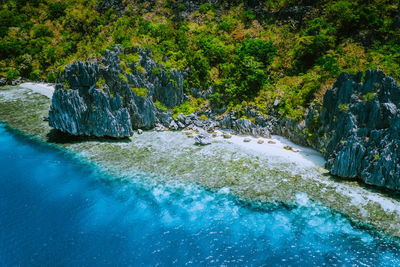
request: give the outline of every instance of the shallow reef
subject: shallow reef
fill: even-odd
[[[210,146],[195,146],[193,139],[189,138],[182,132],[163,131],[165,132],[147,131],[122,140],[81,138],[56,134],[43,119],[46,115],[51,102],[48,98],[20,87],[1,87],[0,92],[0,120],[6,122],[9,126],[35,138],[46,142],[70,152],[97,165],[107,172],[117,174],[127,180],[133,172],[143,172],[156,174],[152,183],[163,183],[169,181],[182,181],[198,184],[212,190],[227,188],[234,194],[242,199],[265,203],[285,203],[289,205],[297,205],[297,195],[304,192],[310,200],[322,204],[349,216],[353,221],[382,230],[394,236],[400,236],[400,201],[383,193],[361,186],[356,181],[340,181],[329,175],[325,169],[315,164],[306,164],[297,162],[284,157],[268,155],[268,143],[263,144],[265,152],[256,151],[234,143],[221,137],[214,139]],[[291,150],[286,153],[296,153]]]

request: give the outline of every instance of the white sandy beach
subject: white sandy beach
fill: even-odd
[[[240,146],[245,149],[249,149],[263,154],[266,156],[279,157],[285,158],[289,162],[295,162],[300,165],[304,167],[312,167],[316,166],[323,167],[325,163],[324,159],[320,153],[310,148],[305,147],[295,144],[282,136],[274,135],[269,139],[260,137],[257,138],[252,136],[244,135],[234,135],[229,139],[224,139],[222,136],[222,131],[217,131],[218,135],[217,140],[225,140],[232,143]],[[283,147],[291,146],[294,150],[288,150]],[[250,139],[250,142],[244,142],[245,139]],[[264,142],[261,144],[256,143],[260,140]]]
[[[46,96],[51,99],[54,92],[54,86],[51,84],[42,83],[38,83],[26,82],[28,83],[23,83],[18,86],[20,86],[24,88],[26,88]]]
[[[232,143],[238,145],[243,148],[262,153],[266,156],[279,157],[285,158],[289,162],[294,162],[305,167],[312,167],[316,166],[323,167],[325,162],[321,154],[313,149],[297,145],[285,138],[274,134],[270,139],[258,137],[258,138],[247,135],[235,135],[234,133],[230,139],[224,139],[222,136],[222,131],[217,131],[218,137],[214,139]],[[20,85],[21,87],[26,88],[51,98],[54,91],[54,86],[51,84],[27,82]],[[294,151],[285,149],[286,145],[292,147]],[[245,137],[251,140],[250,142],[244,142]],[[256,143],[260,140],[265,141],[261,144]],[[233,132],[230,130],[226,130],[226,132]],[[274,143],[269,143],[270,140]]]

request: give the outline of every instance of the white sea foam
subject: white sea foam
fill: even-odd
[[[389,213],[397,212],[400,216],[400,204],[398,200],[388,198],[382,194],[369,192],[365,189],[356,187],[350,187],[342,185],[337,186],[336,191],[351,198],[351,204],[358,207],[361,211],[365,205],[369,203],[376,203],[380,205],[383,210]],[[363,211],[366,212],[365,216],[369,212],[365,210]]]
[[[327,176],[322,175],[324,160],[320,154],[314,150],[296,145],[281,136],[274,136],[270,139],[262,138],[257,138],[241,135],[232,135],[232,139],[224,139],[220,132],[214,142],[209,146],[193,148],[193,140],[186,137],[184,133],[176,132],[147,132],[133,137],[130,142],[107,144],[109,146],[118,146],[122,149],[129,150],[136,147],[145,148],[152,152],[150,157],[163,159],[159,161],[154,161],[155,165],[160,164],[159,168],[168,171],[174,172],[176,167],[172,163],[181,161],[185,151],[191,152],[191,158],[185,158],[193,164],[188,166],[194,170],[181,173],[183,171],[175,172],[175,176],[180,175],[190,181],[194,182],[201,164],[208,164],[201,160],[205,158],[211,163],[215,158],[223,163],[219,165],[210,164],[210,170],[227,168],[224,164],[238,161],[238,165],[251,170],[259,168],[270,169],[279,168],[283,171],[296,175],[296,179],[307,180],[308,186],[298,190],[309,194],[310,199],[318,200],[327,205],[338,202],[342,200],[344,206],[358,207],[354,210],[336,208],[351,215],[355,212],[357,217],[372,222],[378,219],[372,219],[374,207],[381,207],[386,213],[394,213],[395,218],[400,218],[400,201],[360,187],[356,184],[338,182]],[[220,193],[229,194],[231,189],[233,194],[244,192],[249,188],[259,195],[256,199],[264,201],[270,200],[269,195],[263,195],[264,192],[270,192],[266,188],[276,186],[281,183],[291,184],[289,177],[274,177],[274,172],[269,176],[263,179],[256,176],[247,176],[243,171],[244,175],[239,178],[233,177],[227,182],[223,181],[219,184],[211,180],[216,179],[211,173],[209,178],[203,177],[199,180],[201,184],[215,186],[223,186]],[[85,151],[79,154],[84,158],[97,159],[102,155],[101,142],[93,142],[93,146],[87,146],[83,149],[76,147],[75,151]],[[20,86],[29,90],[49,92],[53,90],[52,86],[27,83]],[[121,161],[121,163],[113,161],[114,167],[122,166],[128,172],[136,169],[137,165],[127,162]],[[154,190],[156,201],[169,200],[170,196]],[[306,205],[307,201],[301,193],[294,198],[301,204]],[[399,229],[398,220],[393,220],[392,229]],[[296,152],[284,149],[285,146],[291,146]],[[185,195],[189,195],[194,193],[183,189]],[[15,92],[21,91],[26,95],[26,90],[11,90]],[[315,192],[320,192],[321,198],[316,197]],[[244,142],[244,138],[250,138],[250,142]],[[258,144],[257,140],[263,140],[264,144]],[[293,194],[297,187],[287,194]],[[330,192],[335,192],[336,195],[330,196]],[[11,97],[16,93],[8,93]],[[170,160],[163,156],[169,155]],[[323,185],[314,188],[313,185]],[[243,158],[250,159],[242,162]],[[267,142],[274,141],[274,145]],[[152,182],[152,178],[145,180]],[[197,205],[195,210],[202,206]],[[348,196],[350,201],[346,202]],[[250,163],[255,163],[254,167]],[[155,174],[157,169],[153,169]]]
[[[310,200],[307,194],[303,193],[297,193],[296,196],[296,201],[299,206],[305,206],[309,205],[310,201]]]

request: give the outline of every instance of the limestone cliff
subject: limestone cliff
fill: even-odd
[[[59,130],[73,135],[96,136],[104,136],[120,138],[133,135],[133,129],[150,129],[155,126],[157,119],[157,109],[153,102],[157,100],[167,107],[173,107],[183,102],[183,74],[178,70],[174,70],[168,73],[162,65],[156,63],[151,57],[150,51],[134,48],[129,51],[123,51],[119,45],[110,50],[107,50],[101,63],[97,62],[76,62],[70,65],[66,66],[59,78],[55,89],[49,114],[49,125]],[[138,62],[120,61],[126,53],[137,55]]]
[[[352,75],[342,73],[337,80],[332,89],[328,90],[324,97],[320,119],[320,126],[317,132],[320,146],[327,160],[326,166],[332,174],[346,178],[361,178],[365,183],[396,190],[400,190],[400,87],[393,78],[386,76],[382,71],[369,71]]]

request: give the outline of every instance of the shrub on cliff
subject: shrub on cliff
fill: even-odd
[[[258,39],[246,38],[237,49],[237,55],[241,58],[239,59],[243,59],[246,57],[253,57],[254,59],[255,60],[264,64],[264,66],[268,66],[271,62],[276,54],[277,48],[272,44],[271,40],[267,42],[260,39]]]
[[[17,70],[13,70],[11,69],[7,71],[7,80],[11,81],[19,77],[20,75],[19,71]]]

